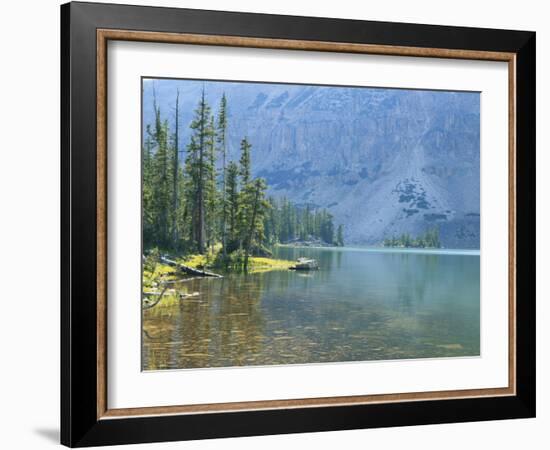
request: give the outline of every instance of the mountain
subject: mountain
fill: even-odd
[[[287,197],[295,203],[326,208],[334,215],[336,225],[344,224],[346,244],[379,244],[384,238],[403,233],[418,235],[435,226],[439,228],[443,245],[448,248],[480,248],[480,93],[395,89],[319,86],[261,83],[213,82],[156,79],[143,81],[143,123],[153,123],[153,88],[163,116],[172,123],[176,92],[179,88],[182,131],[179,140],[187,144],[190,135],[188,127],[203,87],[209,103],[216,112],[222,93],[226,94],[229,107],[229,157],[236,160],[239,156],[239,141],[246,135],[251,142],[254,175],[264,177],[268,182],[270,194],[277,197]]]

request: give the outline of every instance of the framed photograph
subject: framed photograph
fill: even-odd
[[[61,7],[62,100],[62,194],[61,441],[69,447],[535,417],[535,32],[531,32],[71,2]]]

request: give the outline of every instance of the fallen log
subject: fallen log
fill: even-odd
[[[204,277],[196,276],[192,276],[194,277],[181,278],[170,280],[162,281],[163,284],[174,284],[183,283],[203,278]]]
[[[183,272],[193,275],[205,277],[222,278],[224,276],[211,272],[194,268],[181,263],[178,263],[163,256],[160,257],[161,262],[172,267],[174,267]]]

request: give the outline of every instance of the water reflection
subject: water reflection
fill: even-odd
[[[307,249],[279,248],[276,255],[287,260],[306,255],[318,259],[321,270],[313,272],[280,271],[249,275],[232,275],[222,279],[197,279],[177,284],[175,293],[157,306],[143,312],[143,333],[142,361],[144,370],[179,368],[217,367],[347,361],[479,355],[479,255],[457,255],[392,252],[372,252],[349,249]]]

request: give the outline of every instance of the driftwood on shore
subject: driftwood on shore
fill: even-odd
[[[193,268],[184,264],[174,261],[163,256],[161,256],[160,259],[162,263],[176,268],[181,271],[188,274],[198,276],[204,277],[223,278],[223,276],[215,273],[199,269]]]

